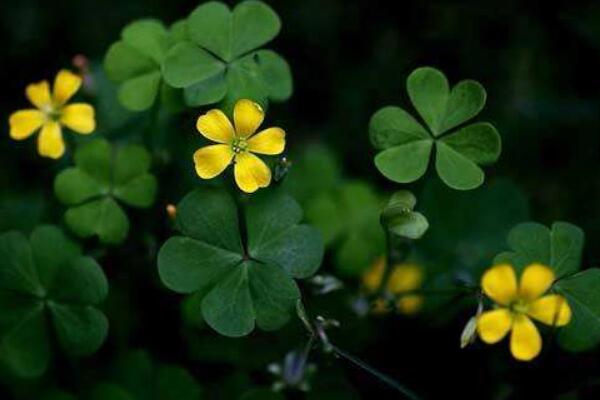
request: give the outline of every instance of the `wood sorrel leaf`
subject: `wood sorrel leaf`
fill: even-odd
[[[159,275],[166,286],[175,291],[204,297],[201,302],[196,298],[192,305],[202,304],[196,312],[201,312],[205,322],[219,333],[234,337],[248,335],[256,325],[264,330],[278,329],[286,323],[300,294],[293,278],[304,278],[313,274],[320,265],[324,249],[319,233],[308,225],[299,225],[303,212],[292,198],[279,191],[266,192],[252,197],[244,207],[238,207],[229,193],[218,188],[202,188],[189,193],[178,205],[177,226],[183,235],[170,238],[161,248],[158,258]],[[238,213],[244,214],[245,235],[240,231]],[[246,243],[242,243],[242,237],[247,237]]]
[[[82,256],[80,248],[66,237],[59,228],[51,226],[42,226],[35,229],[29,240],[20,233],[11,232],[0,235],[0,257],[6,262],[0,263],[0,360],[19,376],[32,377],[42,375],[50,363],[52,338],[57,337],[60,350],[74,356],[84,356],[95,352],[102,344],[107,334],[108,324],[106,317],[95,306],[107,296],[108,284],[103,272],[93,259]]]
[[[480,186],[484,180],[484,171],[478,166],[493,163],[498,159],[501,149],[501,139],[495,128],[490,123],[477,123],[463,127],[453,133],[448,132],[477,115],[485,105],[486,93],[482,86],[475,81],[467,80],[459,82],[451,91],[444,73],[431,67],[422,67],[412,72],[407,80],[407,90],[413,104],[429,128],[429,132],[412,116],[399,107],[384,107],[373,115],[369,129],[371,141],[376,149],[381,150],[375,157],[375,164],[381,173],[389,179],[401,183],[410,183],[424,175],[428,167],[432,145],[436,147],[435,165],[438,175],[449,186],[458,190],[469,190]]]
[[[67,168],[56,176],[54,184],[54,191],[59,200],[70,208],[65,212],[65,221],[72,231],[81,237],[98,236],[102,243],[113,244],[121,243],[127,236],[129,225],[127,216],[119,204],[121,202],[133,207],[145,208],[151,206],[155,198],[157,187],[156,178],[148,172],[150,165],[150,156],[144,148],[133,145],[123,146],[115,151],[107,141],[99,139],[88,143],[78,148],[75,154],[75,167]]]

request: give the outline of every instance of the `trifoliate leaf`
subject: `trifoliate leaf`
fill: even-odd
[[[300,295],[298,288],[293,278],[305,278],[314,273],[320,265],[323,254],[323,246],[319,233],[308,225],[299,225],[302,215],[301,210],[292,198],[278,191],[256,195],[240,210],[229,193],[221,189],[203,188],[190,193],[178,204],[177,227],[183,236],[176,236],[167,240],[159,252],[158,261],[159,274],[164,284],[170,289],[180,293],[188,293],[203,297],[200,308],[196,312],[201,313],[205,322],[221,334],[234,337],[249,334],[257,324],[263,330],[277,329],[287,322]],[[246,232],[241,232],[238,214],[244,216]]]
[[[154,201],[157,183],[155,177],[148,173],[150,166],[150,156],[144,148],[133,145],[124,146],[114,151],[110,144],[104,140],[95,140],[78,148],[75,154],[75,167],[67,168],[57,175],[54,184],[54,191],[59,200],[69,207],[65,214],[65,220],[70,229],[80,237],[98,236],[102,243],[115,244],[122,242],[126,238],[129,228],[129,221],[119,202],[135,207],[144,208],[149,207]]]
[[[104,314],[94,307],[107,296],[108,284],[103,272],[93,259],[82,256],[80,248],[66,237],[59,228],[51,226],[37,227],[29,239],[19,233],[11,232],[0,235],[0,256],[4,261],[0,266],[0,361],[8,366],[15,374],[25,377],[32,377],[42,375],[49,365],[51,356],[51,344],[55,339],[62,351],[72,356],[83,356],[92,354],[101,346],[107,334],[108,322]]]
[[[550,229],[543,225],[533,222],[528,222],[516,226],[509,232],[507,242],[512,251],[501,253],[494,260],[495,264],[504,262],[512,264],[519,272],[531,263],[540,263],[551,267],[558,279],[576,272],[580,269],[581,258],[584,242],[584,232],[576,226],[565,222],[554,222]]]
[[[479,166],[493,163],[498,159],[501,149],[501,139],[495,128],[490,123],[477,123],[466,126],[453,133],[449,132],[471,119],[479,113],[485,104],[486,94],[482,86],[477,82],[470,80],[461,81],[451,91],[445,75],[440,71],[429,67],[422,67],[412,72],[407,80],[407,90],[415,108],[426,123],[429,131],[407,112],[399,107],[384,107],[373,115],[369,129],[371,141],[376,149],[381,150],[375,157],[375,164],[381,173],[389,179],[401,183],[411,183],[424,175],[430,162],[432,147],[435,147],[435,165],[439,176],[449,186],[458,190],[469,190],[480,186],[484,180],[484,172]]]
[[[120,40],[111,45],[105,57],[104,68],[109,79],[120,84],[118,95],[119,100],[124,107],[132,111],[142,111],[151,107],[155,102],[160,89],[164,85],[161,70],[165,55],[168,49],[180,41],[183,36],[183,26],[177,26],[169,32],[160,21],[153,19],[142,19],[131,23],[122,30]]]
[[[231,10],[226,4],[213,1],[202,4],[191,13],[186,22],[188,35],[187,40],[176,45],[168,51],[163,68],[166,83],[178,88],[183,88],[185,101],[190,106],[199,106],[215,103],[223,100],[222,108],[227,108],[241,98],[250,98],[264,105],[268,100],[281,101],[286,100],[292,93],[292,81],[289,65],[276,52],[258,49],[278,35],[281,25],[278,15],[267,5],[261,1],[248,0],[239,4]]]

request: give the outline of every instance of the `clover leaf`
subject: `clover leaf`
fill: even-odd
[[[554,271],[557,279],[573,274],[580,269],[581,257],[584,241],[584,232],[576,226],[565,222],[554,222],[550,229],[540,223],[528,222],[515,226],[508,234],[507,242],[512,251],[504,252],[494,258],[494,263],[508,263],[513,265],[519,272],[528,265],[535,262],[550,266]]]
[[[181,400],[198,400],[203,397],[201,387],[193,376],[185,369],[180,366],[156,363],[152,360],[145,350],[135,350],[127,353],[117,361],[111,379],[96,386],[92,392],[91,400],[170,400],[174,399]]]
[[[55,194],[61,202],[69,207],[65,214],[65,220],[70,229],[80,237],[89,237],[97,235],[102,243],[118,244],[126,238],[129,227],[128,218],[118,201],[133,207],[144,208],[149,207],[154,201],[157,185],[155,177],[148,173],[151,161],[149,153],[143,148],[135,145],[128,145],[116,150],[105,140],[99,139],[88,143],[78,148],[74,156],[75,166],[61,171],[55,179],[54,186]]]
[[[555,222],[550,229],[540,224],[531,222],[518,225],[512,229],[508,236],[508,243],[512,251],[499,254],[495,259],[495,263],[507,262],[520,269],[531,263],[538,262],[551,267],[555,272],[557,279],[553,286],[553,290],[565,296],[572,311],[572,319],[566,326],[560,329],[559,340],[561,347],[573,352],[589,350],[600,343],[600,297],[598,293],[598,288],[600,284],[600,269],[595,268],[579,271],[581,267],[581,255],[584,243],[584,232],[576,226],[565,222]]]
[[[158,94],[161,90],[164,96],[168,96],[171,89],[164,83],[161,71],[161,67],[167,51],[174,44],[181,40],[184,36],[185,27],[178,23],[174,24],[170,31],[159,21],[155,19],[141,19],[128,24],[122,31],[120,40],[111,45],[105,57],[104,68],[109,79],[120,84],[118,95],[119,100],[124,107],[132,111],[142,111],[148,109],[155,103]]]
[[[300,293],[294,279],[310,277],[319,268],[323,254],[323,244],[319,233],[314,228],[299,223],[302,218],[302,211],[296,202],[289,196],[277,191],[253,196],[244,207],[240,210],[230,195],[222,189],[202,188],[189,193],[177,207],[177,227],[183,236],[175,236],[165,242],[158,255],[158,267],[161,280],[170,289],[180,293],[202,295],[200,311],[206,323],[221,334],[234,337],[247,335],[257,325],[264,330],[275,330],[284,325],[292,313]],[[243,223],[238,216],[239,212],[243,213]],[[245,233],[239,226],[245,226]]]
[[[94,307],[106,297],[108,290],[108,283],[102,270],[92,258],[82,256],[79,246],[67,238],[59,228],[51,226],[40,226],[34,230],[29,239],[20,233],[10,232],[0,235],[0,325],[0,361],[7,365],[15,374],[25,377],[34,377],[42,375],[48,367],[51,357],[51,345],[55,340],[62,351],[72,356],[85,356],[94,353],[102,344],[107,334],[108,322],[103,313]]]
[[[169,50],[164,61],[163,72],[167,83],[176,88],[183,88],[185,101],[190,106],[200,106],[223,101],[223,108],[230,108],[239,98],[250,98],[265,105],[267,100],[282,101],[290,97],[292,90],[292,80],[289,65],[276,51],[258,49],[279,34],[281,23],[276,13],[268,5],[259,1],[249,0],[238,4],[232,11],[224,3],[212,1],[202,4],[191,13],[187,20],[188,40],[179,43]]]
[[[426,124],[427,129],[406,111],[399,107],[393,106],[384,107],[375,113],[371,119],[369,129],[371,141],[376,149],[381,150],[375,157],[375,165],[384,176],[393,181],[400,183],[410,183],[422,177],[427,170],[433,148],[436,148],[435,167],[440,178],[449,186],[458,190],[469,190],[480,186],[484,180],[484,172],[479,166],[493,163],[498,159],[501,149],[501,138],[492,124],[484,122],[478,122],[455,129],[470,120],[483,109],[486,99],[485,89],[477,82],[472,80],[463,80],[450,89],[447,79],[441,71],[430,67],[421,67],[412,72],[407,79],[407,90],[412,103],[419,114]]]

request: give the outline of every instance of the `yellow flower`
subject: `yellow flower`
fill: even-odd
[[[211,145],[198,149],[194,155],[195,168],[199,177],[206,179],[214,178],[223,172],[229,164],[234,163],[234,174],[236,183],[243,192],[252,193],[261,188],[267,187],[271,180],[271,172],[268,166],[258,157],[252,153],[274,155],[282,153],[285,147],[285,131],[278,127],[271,127],[254,134],[264,120],[264,113],[259,104],[246,99],[241,99],[235,105],[233,115],[234,125],[221,110],[214,109],[199,117],[197,121],[197,129],[204,137],[219,144]]]
[[[41,128],[37,143],[38,151],[41,156],[57,159],[64,154],[65,146],[62,134],[62,125],[80,134],[88,134],[93,132],[95,128],[95,115],[93,107],[85,103],[65,104],[79,89],[82,82],[81,77],[67,70],[60,70],[55,79],[52,94],[47,80],[27,85],[26,90],[26,96],[36,108],[20,110],[13,113],[9,118],[10,132],[10,138],[17,140],[24,140]]]
[[[422,295],[411,293],[422,287],[423,277],[423,273],[422,268],[417,265],[405,263],[406,264],[398,264],[393,267],[389,276],[385,289],[386,293],[395,297],[395,306],[400,313],[409,315],[414,314],[421,308],[423,301]],[[374,263],[369,270],[367,270],[363,276],[363,285],[367,292],[374,293],[378,290],[384,277],[385,267],[385,257],[380,257]],[[382,299],[377,299],[374,304],[373,312],[378,313],[382,313],[388,310],[384,306],[386,302]]]
[[[554,273],[549,267],[539,264],[532,264],[526,267],[521,276],[519,285],[512,265],[504,264],[492,267],[484,273],[481,283],[483,292],[499,306],[494,310],[485,312],[479,316],[477,323],[478,334],[485,343],[492,344],[499,342],[510,332],[510,351],[517,360],[528,361],[536,357],[541,351],[542,341],[539,331],[530,317],[548,325],[561,326],[568,324],[571,318],[571,310],[566,300],[563,296],[555,294],[544,295],[550,288],[555,279]]]

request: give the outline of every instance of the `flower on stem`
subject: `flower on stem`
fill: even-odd
[[[67,104],[68,100],[78,91],[82,83],[82,77],[67,70],[61,70],[57,75],[54,82],[52,94],[48,80],[30,84],[26,88],[26,96],[36,108],[20,110],[12,113],[9,119],[10,131],[10,137],[15,140],[24,140],[41,128],[37,144],[38,152],[41,156],[56,159],[60,158],[64,154],[65,146],[61,128],[65,126],[79,134],[89,134],[93,132],[96,126],[94,109],[91,105],[84,103],[77,103]]]
[[[373,304],[373,313],[380,314],[389,311],[388,306],[387,296],[391,296],[394,300],[396,309],[402,314],[411,315],[419,311],[423,302],[423,296],[413,293],[422,286],[423,280],[423,272],[420,266],[413,264],[404,263],[393,266],[386,284],[385,284],[383,296],[376,299]],[[363,285],[368,294],[372,294],[377,293],[381,286],[385,273],[385,267],[386,261],[384,257],[380,257],[374,263],[369,270],[366,271],[362,279]]]
[[[233,124],[221,110],[214,109],[199,117],[197,123],[197,130],[206,138],[218,144],[202,147],[194,153],[194,161],[197,174],[203,179],[211,179],[222,173],[233,162],[235,180],[240,189],[247,193],[252,193],[261,188],[267,187],[271,181],[271,172],[268,166],[258,157],[254,153],[269,155],[276,155],[282,153],[285,147],[285,131],[278,127],[267,128],[255,134],[264,119],[264,113],[259,104],[247,99],[241,99],[235,105],[233,115]]]
[[[539,264],[532,264],[526,267],[522,273],[518,284],[514,269],[511,265],[501,264],[490,268],[484,273],[481,283],[483,292],[496,303],[496,309],[482,313],[478,318],[477,329],[479,336],[485,343],[492,344],[499,342],[510,332],[510,351],[517,360],[524,361],[529,361],[539,355],[542,347],[542,340],[539,332],[531,318],[551,326],[563,326],[569,323],[571,316],[571,310],[567,301],[563,296],[556,294],[546,294],[555,280],[555,275],[549,267]]]

